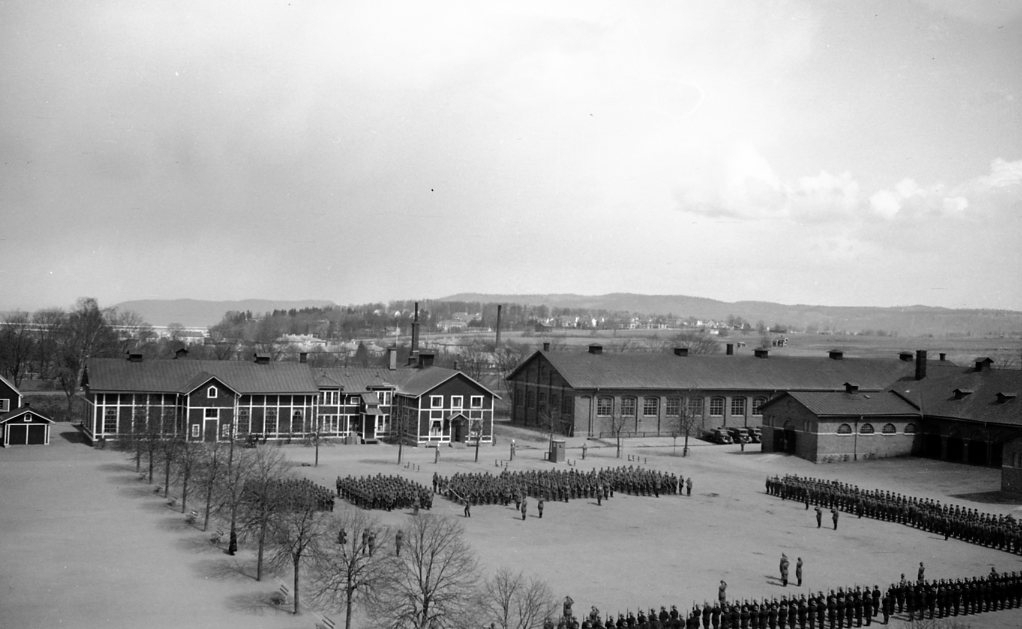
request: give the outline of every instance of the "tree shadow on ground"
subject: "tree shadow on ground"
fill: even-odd
[[[237,558],[228,555],[202,560],[194,563],[193,568],[197,574],[203,578],[221,581],[255,581],[255,565],[250,566]]]
[[[951,494],[951,497],[963,500],[987,504],[1001,504],[1018,505],[1022,506],[1022,496],[999,491],[993,491],[989,492],[979,492],[956,494]]]
[[[211,527],[212,530],[204,532],[200,528],[185,524],[186,526],[195,530],[195,534],[189,532],[186,537],[181,538],[174,544],[180,549],[195,553],[221,552],[220,546],[212,540],[216,533],[215,527]]]
[[[266,615],[279,616],[283,618],[302,618],[292,614],[293,609],[291,600],[282,596],[279,590],[263,590],[243,593],[234,595],[227,598],[226,605],[230,611],[259,616]]]
[[[133,470],[133,463],[131,464],[123,462],[119,462],[115,463],[103,463],[97,466],[96,470],[103,472],[125,474],[125,478],[132,478],[131,474],[136,474]]]

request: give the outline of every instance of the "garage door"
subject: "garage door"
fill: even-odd
[[[28,425],[28,438],[27,443],[30,445],[41,445],[45,443],[46,426],[41,424]]]
[[[23,445],[27,443],[27,432],[28,426],[21,424],[13,424],[9,426],[8,439],[7,443],[10,445]]]

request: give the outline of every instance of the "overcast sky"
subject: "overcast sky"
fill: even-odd
[[[0,12],[0,309],[72,306],[77,297],[93,296],[104,306],[132,299],[329,299],[343,304],[443,296],[457,292],[597,294],[620,291],[832,305],[923,305],[1022,309],[1022,7],[1017,0],[742,2],[528,2],[88,1],[2,0]]]

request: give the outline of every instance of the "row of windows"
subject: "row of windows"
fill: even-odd
[[[859,426],[859,434],[875,434],[875,427],[870,423],[864,423]],[[840,425],[837,430],[837,434],[851,434],[854,432],[853,427],[849,424],[845,423]],[[891,423],[886,423],[882,429],[882,434],[897,434],[897,427]],[[910,423],[905,426],[904,434],[912,434],[916,433],[916,426]]]
[[[602,396],[597,399],[597,416],[610,416],[614,414],[615,398],[610,396]],[[642,416],[657,416],[659,412],[660,397],[642,397]],[[636,416],[637,398],[631,397],[620,398],[620,416]],[[722,396],[715,396],[710,399],[709,415],[714,416],[722,416],[728,399]],[[730,416],[745,416],[747,399],[743,397],[735,397],[730,399]],[[691,415],[700,417],[703,413],[703,397],[687,398],[686,410]],[[681,398],[673,397],[666,399],[665,408],[665,416],[679,416],[681,411]],[[753,399],[752,408],[752,415],[760,415],[762,405],[766,402],[767,398],[763,396],[758,396]]]
[[[464,408],[464,396],[458,395],[452,395],[450,398],[450,409],[460,409]],[[444,395],[430,395],[430,408],[444,408]],[[478,409],[483,407],[484,396],[470,396],[470,408]]]

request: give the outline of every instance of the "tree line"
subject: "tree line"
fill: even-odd
[[[335,508],[332,491],[299,476],[277,445],[243,447],[232,440],[205,443],[165,437],[164,424],[173,418],[138,413],[131,434],[116,443],[134,462],[135,471],[196,527],[211,534],[211,543],[225,544],[230,555],[246,544],[256,553],[254,580],[261,581],[269,574],[291,577],[288,600],[279,594],[278,604],[288,603],[295,614],[302,613],[307,598],[320,611],[343,614],[345,627],[359,626],[432,628],[490,626],[513,629],[537,628],[557,612],[557,600],[545,582],[503,568],[486,579],[458,521],[424,512],[408,516],[403,526],[386,527],[368,512],[343,503]]]

